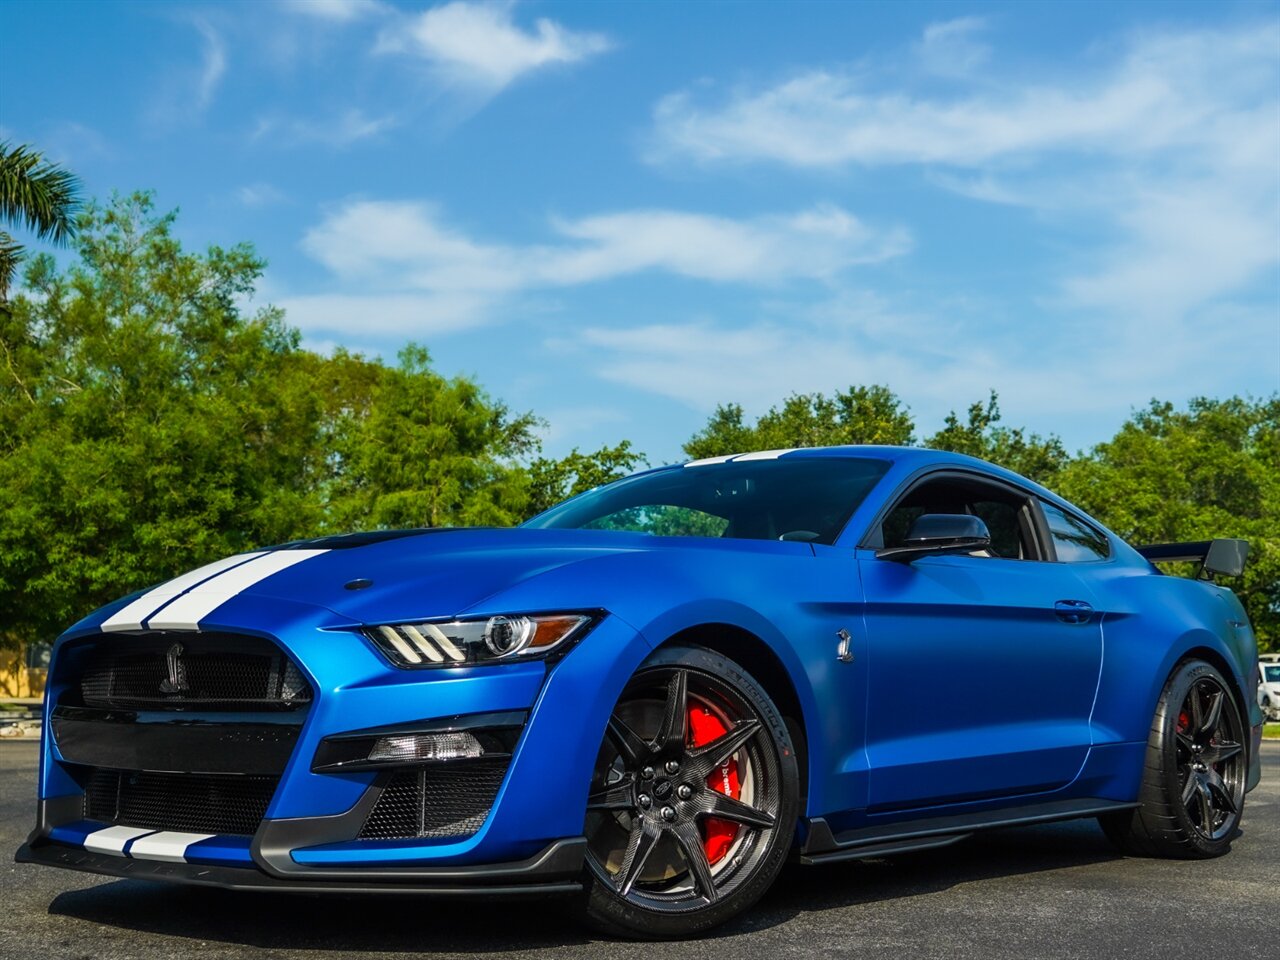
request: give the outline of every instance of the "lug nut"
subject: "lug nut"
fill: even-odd
[[[655,770],[651,767],[647,766],[642,769],[641,774],[642,779],[649,780],[653,779],[655,775]]]
[[[679,772],[680,766],[678,762],[674,760],[668,760],[665,765],[665,769],[668,774],[675,774]]]
[[[639,806],[644,809],[650,808],[652,804],[652,798],[647,794],[640,794],[637,799]]]
[[[682,800],[689,800],[693,794],[693,790],[691,786],[687,784],[681,784],[677,789],[677,796]]]
[[[667,822],[671,822],[675,820],[676,816],[676,812],[674,808],[669,806],[662,807],[661,813],[662,819]]]

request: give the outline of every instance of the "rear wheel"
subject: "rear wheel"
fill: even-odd
[[[1140,855],[1195,859],[1216,857],[1228,851],[1241,817],[1247,772],[1244,719],[1229,684],[1215,668],[1204,661],[1190,660],[1180,665],[1165,685],[1149,735],[1139,809],[1101,816],[1100,821],[1105,833],[1126,852]]]
[[[747,909],[768,889],[784,863],[793,839],[798,807],[799,783],[794,751],[784,721],[760,685],[734,662],[702,648],[675,647],[659,650],[631,679],[613,711],[593,774],[585,830],[588,841],[586,912],[591,923],[610,933],[650,940],[696,935]]]

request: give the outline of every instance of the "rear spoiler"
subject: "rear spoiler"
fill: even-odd
[[[1137,547],[1138,552],[1151,562],[1193,562],[1201,564],[1197,576],[1218,575],[1237,577],[1243,574],[1249,547],[1246,540],[1221,538],[1205,541],[1158,544]]]

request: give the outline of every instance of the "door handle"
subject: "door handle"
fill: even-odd
[[[1059,600],[1054,603],[1054,611],[1057,618],[1066,623],[1075,624],[1081,624],[1089,622],[1093,613],[1093,606],[1087,602],[1079,600]]]

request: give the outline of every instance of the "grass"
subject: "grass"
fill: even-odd
[[[1280,723],[1265,723],[1263,730],[1263,735],[1264,739],[1280,739]]]

